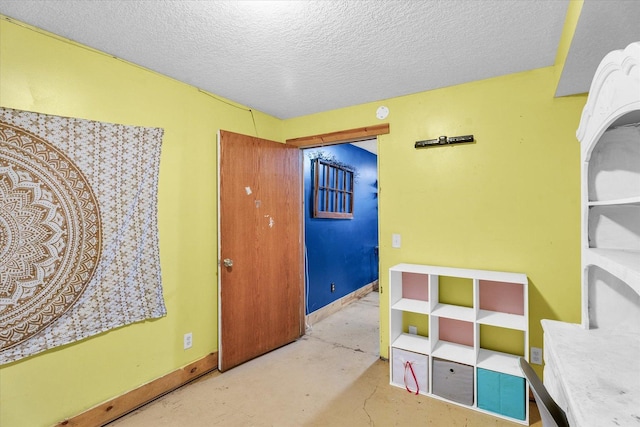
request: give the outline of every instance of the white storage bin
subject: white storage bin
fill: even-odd
[[[474,367],[446,360],[433,358],[433,394],[437,395],[456,402],[471,406],[474,402]]]
[[[428,393],[428,356],[423,354],[417,353],[395,348],[392,348],[392,384],[407,389],[413,393],[420,393],[424,394]]]

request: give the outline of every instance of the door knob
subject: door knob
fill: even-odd
[[[233,265],[233,260],[228,258],[223,260],[223,263],[225,267],[232,267]]]

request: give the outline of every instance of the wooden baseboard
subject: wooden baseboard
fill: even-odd
[[[339,311],[352,302],[361,298],[373,291],[378,289],[378,281],[376,280],[349,294],[313,312],[306,316],[307,321],[307,325],[312,325],[329,316]]]
[[[217,368],[218,362],[218,352],[210,354],[199,360],[118,397],[94,407],[72,418],[59,422],[56,426],[73,427],[77,426],[88,427],[102,426],[134,410],[155,399],[180,387]]]

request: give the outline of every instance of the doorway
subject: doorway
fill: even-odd
[[[308,327],[338,310],[350,302],[363,296],[377,288],[379,272],[378,241],[378,189],[377,138],[354,143],[345,143],[302,150],[304,198],[305,262],[305,309]],[[348,210],[351,205],[353,211],[333,216],[325,214],[320,216],[316,214],[318,205],[327,204],[335,210]],[[331,174],[332,166],[339,168]],[[353,184],[349,178],[349,174],[353,174]],[[331,206],[334,196],[336,203]],[[338,190],[328,190],[337,186]]]
[[[265,353],[294,340],[304,333],[304,297],[302,218],[301,148],[326,146],[348,142],[361,141],[389,133],[388,123],[372,126],[288,140],[283,144],[220,130],[218,139],[219,231],[219,300],[219,333],[218,338],[219,370],[225,370]],[[253,251],[253,255],[237,257],[243,251]],[[286,314],[284,322],[277,319],[282,313]],[[278,199],[276,204],[268,206],[265,201],[270,203]],[[280,229],[287,237],[279,237]],[[269,303],[263,296],[272,296]],[[283,329],[283,324],[292,326]],[[255,277],[245,276],[252,273]]]

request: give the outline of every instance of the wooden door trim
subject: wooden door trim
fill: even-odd
[[[286,140],[286,144],[295,146],[301,148],[311,148],[350,142],[355,142],[390,133],[390,127],[388,123],[381,124],[327,133],[288,139]]]
[[[303,150],[299,149],[298,154],[299,167],[300,171],[299,189],[302,200],[300,206],[299,216],[300,216],[299,226],[300,246],[302,250],[299,253],[299,264],[301,267],[300,295],[301,295],[299,310],[300,310],[300,323],[299,328],[301,337],[306,334],[306,294],[305,255],[305,244],[306,240],[305,233],[304,212],[305,208],[304,191],[304,161]]]

